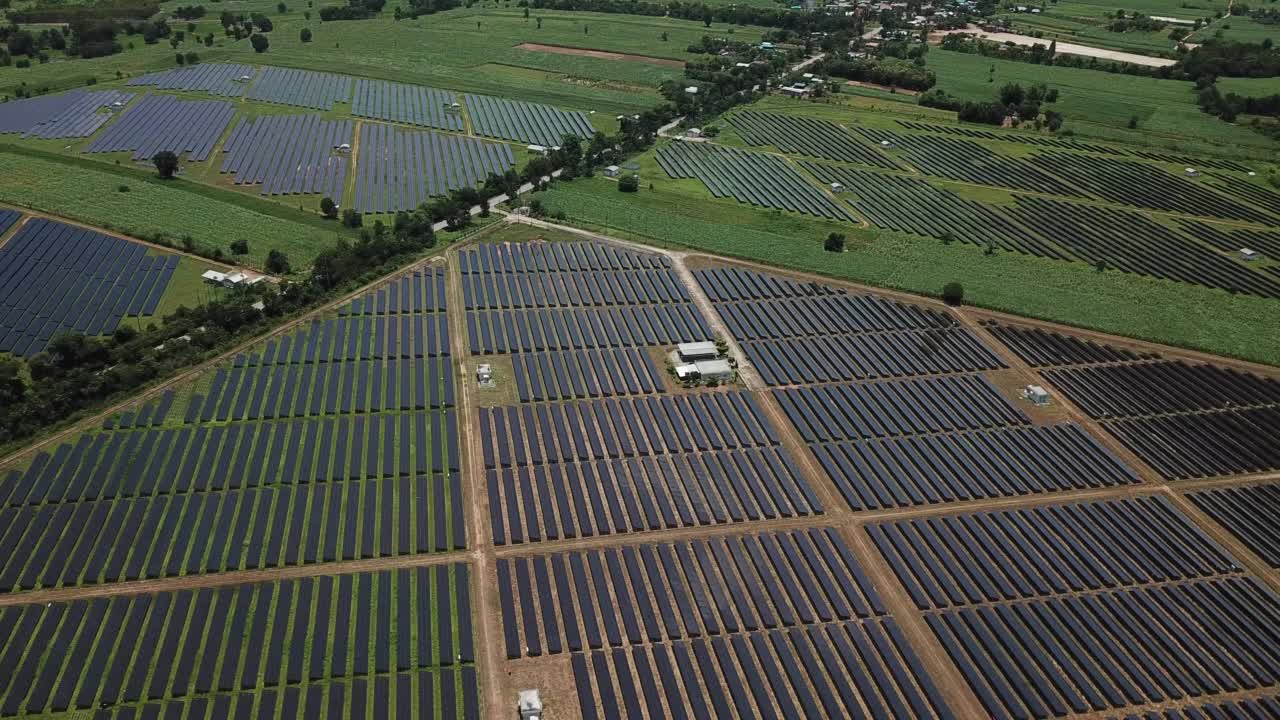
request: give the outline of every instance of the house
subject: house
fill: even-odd
[[[702,129],[698,128],[689,128],[685,133],[687,137],[692,138],[700,138],[703,134]]]
[[[223,283],[224,285],[230,287],[239,285],[248,280],[248,276],[244,273],[240,271],[235,271],[225,276]]]
[[[750,68],[752,64],[745,62],[737,62],[734,67],[743,68]]]
[[[782,93],[794,97],[803,97],[809,94],[808,88],[801,86],[789,86],[782,88]]]
[[[527,146],[527,151],[537,155],[544,155],[548,154],[549,148],[545,146],[537,144],[532,144]]]
[[[604,170],[604,174],[606,177],[615,178],[620,175],[620,167],[616,165],[608,165]]]
[[[719,354],[719,350],[715,342],[711,341],[682,343],[677,346],[677,352],[681,360],[685,362],[694,362],[700,360],[707,360],[716,358]]]
[[[202,279],[214,284],[223,284],[226,278],[226,274],[213,270],[208,270],[201,274]]]
[[[334,146],[334,151],[341,153],[348,153],[351,151],[351,147],[350,143],[343,143]]]
[[[759,49],[766,52],[771,52],[775,50],[775,45],[771,42],[760,42]]]

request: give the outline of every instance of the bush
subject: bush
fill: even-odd
[[[274,249],[269,251],[266,261],[265,267],[267,271],[273,274],[280,275],[286,274],[290,272],[290,266],[287,257],[283,252]]]
[[[312,38],[312,31],[308,28],[303,28],[300,32],[300,41],[303,43],[307,43],[311,42]]]
[[[229,247],[233,255],[243,255],[248,254],[249,248],[247,240],[243,239],[239,239],[231,242]]]
[[[269,41],[264,34],[255,34],[250,37],[250,42],[255,52],[262,53],[268,49],[269,45]]]
[[[331,197],[324,197],[320,202],[320,209],[325,218],[334,219],[338,216],[338,209],[336,204]]]
[[[620,192],[634,192],[638,191],[639,185],[639,177],[633,174],[629,174],[619,179],[618,184],[618,188]]]
[[[357,228],[362,226],[362,215],[351,208],[348,208],[342,211],[342,222],[346,227]]]
[[[846,237],[843,233],[833,233],[829,234],[824,243],[824,250],[831,252],[844,252]]]
[[[944,287],[942,291],[942,298],[948,305],[958,305],[963,302],[964,292],[962,284],[958,282],[949,282]]]
[[[173,151],[164,150],[155,154],[152,159],[155,166],[160,177],[164,179],[172,179],[179,169],[179,161],[177,156]]]
[[[130,188],[127,184],[122,184],[117,187],[118,192],[125,193],[130,192]]]

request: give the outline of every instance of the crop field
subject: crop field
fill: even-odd
[[[73,332],[94,336],[111,334],[125,317],[153,316],[180,259],[175,255],[151,255],[144,246],[83,228],[40,218],[29,219],[0,249],[0,352],[27,357],[43,351],[55,334]],[[16,214],[0,213],[0,227],[6,229],[16,218]]]
[[[785,161],[773,155],[737,150],[716,145],[677,142],[660,146],[656,156],[657,162],[671,178],[695,178],[703,182],[715,197],[732,197],[739,202],[767,208],[783,209],[830,219],[851,220],[855,219]]]
[[[317,114],[264,116],[252,120],[242,117],[222,146],[224,158],[221,167],[222,173],[233,173],[235,184],[260,184],[263,195],[320,193],[324,196],[341,198],[348,164],[345,157],[334,152],[334,148],[354,141],[353,123],[349,120],[326,121]]]

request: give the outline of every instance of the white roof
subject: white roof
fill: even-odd
[[[734,371],[727,359],[714,359],[712,360],[697,361],[693,363],[700,375],[717,375],[730,374]]]
[[[540,698],[540,692],[536,689],[524,690],[519,691],[518,700],[518,709],[522,711],[527,710],[542,711],[542,704]]]
[[[265,309],[265,303],[260,300],[252,304],[251,307],[257,310],[261,311]]]
[[[700,91],[697,86],[687,86],[684,91],[688,94],[696,94]]]
[[[225,281],[235,284],[245,281],[248,277],[244,272],[236,271],[225,276]]]
[[[213,270],[207,270],[200,276],[204,279],[216,282],[221,282],[226,278],[226,274]]]
[[[681,343],[677,346],[677,350],[682,354],[689,353],[695,353],[718,352],[717,344],[713,341],[700,341],[696,342]]]
[[[674,368],[678,378],[682,379],[690,375],[698,372],[697,365],[689,363],[691,364],[686,364],[678,365]]]
[[[612,172],[616,172],[620,170],[620,167],[616,165],[610,165],[606,167],[606,170]]]

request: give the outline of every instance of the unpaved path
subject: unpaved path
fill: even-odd
[[[1152,67],[1163,67],[1175,64],[1175,60],[1106,49],[1058,41],[1056,47],[1056,53],[1096,58]],[[1010,42],[1019,45],[1028,47],[1038,44],[1046,46],[1055,39],[1038,38],[1020,34],[1000,32],[993,33],[987,32],[973,24],[964,29],[948,30],[931,34],[939,37],[954,33],[963,33],[972,34],[982,39],[1000,43]]]
[[[620,53],[564,46],[524,42],[513,47],[517,49],[536,52],[542,52],[610,60],[616,60],[683,69],[685,65],[684,61],[675,59],[644,55]]]

